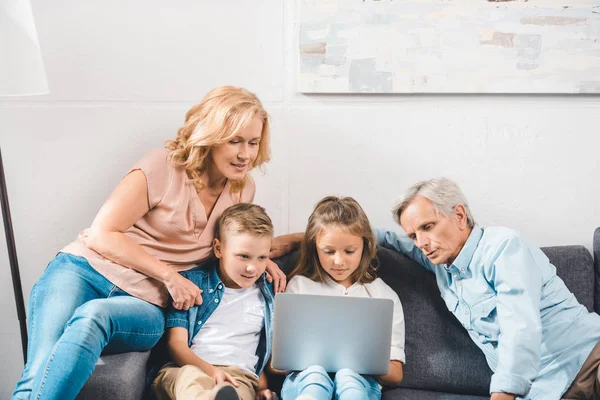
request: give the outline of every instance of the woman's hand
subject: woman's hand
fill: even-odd
[[[176,310],[187,310],[195,305],[200,305],[202,302],[202,290],[189,280],[185,278],[178,273],[170,269],[170,272],[167,278],[164,282],[167,289],[173,300],[173,305]]]
[[[267,263],[267,268],[266,266],[267,274],[267,280],[269,283],[273,282],[274,288],[274,293],[284,292],[286,287],[286,281],[287,279],[285,274],[281,270],[276,263],[269,259]]]

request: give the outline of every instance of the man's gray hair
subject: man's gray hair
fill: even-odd
[[[402,214],[415,198],[420,197],[426,198],[432,202],[436,210],[448,216],[453,216],[455,205],[462,205],[465,209],[467,217],[467,224],[470,229],[475,225],[475,221],[473,217],[465,196],[458,185],[449,179],[445,178],[436,178],[419,182],[409,188],[401,199],[397,203],[392,212],[397,223],[400,224],[400,219]]]

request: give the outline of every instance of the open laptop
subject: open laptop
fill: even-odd
[[[297,294],[280,293],[276,295],[275,300],[272,364],[273,368],[284,370],[303,370],[312,365],[319,365],[329,372],[336,372],[343,368],[349,368],[360,374],[381,375],[389,372],[393,310],[393,300],[383,299]]]

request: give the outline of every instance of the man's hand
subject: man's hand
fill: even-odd
[[[276,394],[268,389],[263,389],[256,392],[255,400],[275,400],[278,398]]]
[[[269,259],[267,263],[267,268],[266,266],[267,274],[267,280],[269,283],[273,282],[274,288],[274,293],[284,292],[286,287],[286,276],[277,265],[276,263]]]
[[[490,400],[515,400],[516,398],[516,396],[512,394],[500,392],[495,392],[491,394]]]

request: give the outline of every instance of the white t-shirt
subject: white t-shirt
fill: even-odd
[[[303,276],[297,275],[290,280],[286,289],[287,293],[339,296],[364,297],[391,299],[393,302],[393,316],[392,335],[390,359],[400,361],[405,364],[405,330],[403,309],[398,296],[395,291],[388,286],[384,281],[379,278],[368,284],[362,284],[356,283],[346,289],[344,286],[327,277],[325,282],[315,282]]]
[[[258,360],[256,353],[260,338],[260,334],[264,324],[264,313],[265,305],[263,295],[256,284],[250,288],[244,289],[237,289],[225,288],[220,304],[207,320],[193,339],[191,350],[200,358],[214,365],[227,366],[236,366],[241,369],[256,374],[255,367]]]

